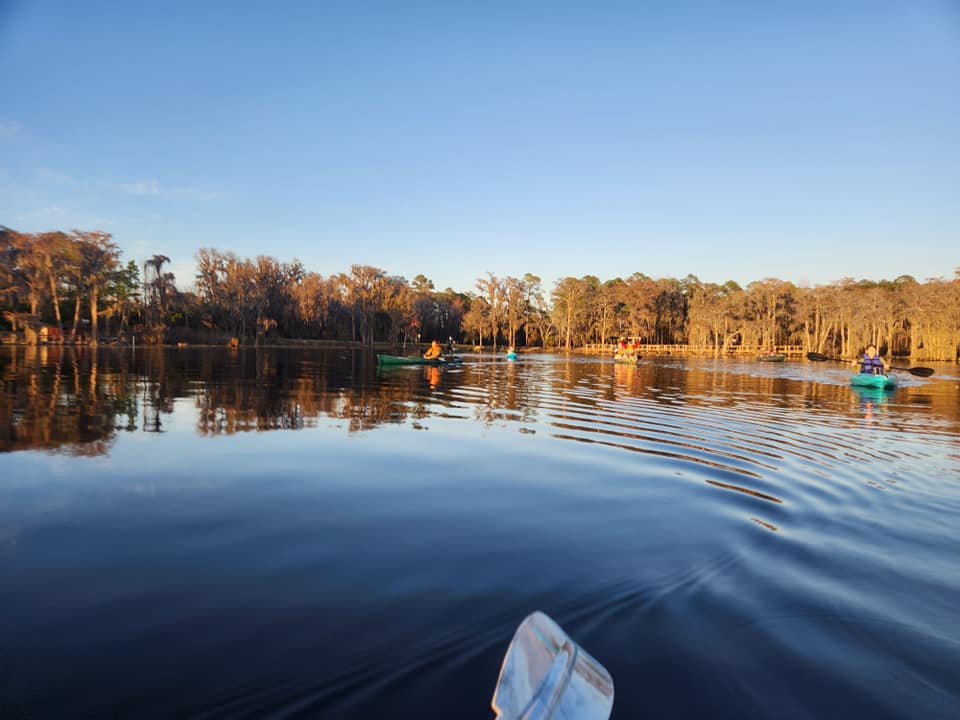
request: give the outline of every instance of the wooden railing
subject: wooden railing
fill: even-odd
[[[776,353],[791,356],[802,356],[805,351],[803,345],[778,345],[771,348],[762,347],[757,345],[738,345],[725,348],[712,345],[668,344],[641,344],[637,352],[642,355],[755,355],[771,350]],[[589,344],[576,349],[576,351],[591,354],[612,354],[617,348],[616,344],[609,343],[604,345],[598,344]]]

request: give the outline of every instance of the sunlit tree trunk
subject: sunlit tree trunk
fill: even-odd
[[[90,290],[90,312],[91,334],[90,341],[92,345],[96,345],[98,341],[98,312],[99,286],[95,283]]]
[[[78,286],[75,304],[73,322],[69,341],[74,342],[76,338],[81,312],[81,301],[82,295]]]
[[[60,305],[55,274],[51,257],[48,252],[46,259],[47,270],[53,307],[58,330],[61,338],[63,334],[63,325],[61,315]]]

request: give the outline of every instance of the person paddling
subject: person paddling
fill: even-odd
[[[886,374],[889,368],[888,363],[879,356],[877,348],[873,345],[869,345],[866,350],[863,356],[860,360],[854,360],[850,363],[855,367],[859,361],[861,374]]]
[[[442,350],[437,340],[433,340],[430,347],[427,350],[424,355],[424,359],[436,359],[440,358]]]

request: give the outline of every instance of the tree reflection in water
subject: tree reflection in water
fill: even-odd
[[[123,356],[118,354],[106,367],[102,363],[102,356],[85,347],[35,346],[12,349],[5,357],[2,377],[2,401],[0,405],[0,451],[31,449],[57,450],[76,455],[98,455],[106,453],[118,431],[137,429],[138,377]]]
[[[527,357],[521,362],[504,364],[487,357],[473,357],[461,366],[445,368],[419,366],[378,369],[372,352],[346,350],[194,348],[129,350],[62,346],[0,347],[0,453],[31,448],[89,456],[107,453],[119,432],[166,432],[177,403],[193,405],[197,433],[206,436],[315,427],[325,419],[344,423],[349,432],[366,431],[385,424],[398,424],[438,415],[469,419],[485,425],[500,423],[567,423],[575,417],[596,416],[598,430],[631,422],[631,407],[640,401],[668,408],[685,408],[699,416],[698,408],[724,409],[746,422],[760,422],[743,413],[745,402],[806,413],[826,404],[848,404],[852,418],[874,413],[888,402],[922,405],[937,415],[957,419],[958,411],[954,398],[928,385],[899,389],[895,395],[865,396],[820,375],[803,377],[801,363],[771,369],[749,364],[666,358],[637,366],[617,365],[593,358],[560,356]]]
[[[345,421],[350,432],[367,430],[385,423],[402,423],[409,417],[426,417],[426,398],[416,398],[421,388],[436,390],[445,386],[444,373],[437,368],[381,376],[375,371],[376,361],[368,353],[343,351],[192,349],[139,349],[135,351],[64,346],[4,348],[0,353],[3,401],[0,405],[0,451],[42,449],[88,455],[106,454],[118,432],[165,432],[178,400],[192,399],[196,409],[197,434],[212,436],[252,431],[293,430],[316,426],[321,417]]]

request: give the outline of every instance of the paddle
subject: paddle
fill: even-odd
[[[926,367],[918,367],[908,368],[904,367],[890,366],[892,370],[904,371],[919,377],[929,377],[934,374],[934,369]],[[812,361],[824,361],[831,360],[833,361],[846,362],[839,358],[830,357],[821,353],[811,352],[807,352],[807,358]]]
[[[537,611],[525,618],[518,628],[506,652],[491,705],[497,717],[503,720],[546,720],[575,717],[579,720],[608,720],[615,696],[612,678],[603,666],[577,645],[555,622],[542,612]]]

